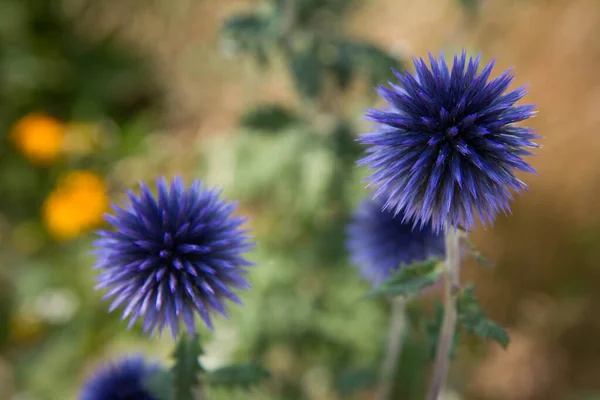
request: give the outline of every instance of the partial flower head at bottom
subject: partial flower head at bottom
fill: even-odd
[[[158,364],[148,363],[141,355],[122,359],[117,362],[106,365],[97,370],[91,378],[85,382],[79,398],[81,400],[158,400],[147,387],[149,381],[158,373],[163,369]]]

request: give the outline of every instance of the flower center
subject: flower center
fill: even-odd
[[[159,256],[164,259],[168,259],[171,258],[172,254],[173,253],[169,250],[164,249],[159,252]]]
[[[169,233],[168,232],[164,234],[163,239],[163,243],[162,248],[159,252],[159,257],[166,260],[171,260],[174,256],[174,243],[173,236]]]
[[[445,134],[446,137],[450,139],[454,138],[459,132],[459,130],[457,126],[451,126],[450,128],[446,129]]]

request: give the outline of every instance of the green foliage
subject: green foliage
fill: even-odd
[[[288,56],[288,64],[289,70],[298,91],[301,95],[312,99],[316,98],[321,92],[324,78],[322,65],[316,52],[315,44],[310,42],[303,43],[296,49],[291,50]]]
[[[267,54],[270,43],[274,38],[272,30],[273,22],[268,16],[252,13],[247,13],[228,18],[224,23],[222,29],[222,34],[224,38],[228,40],[235,46],[233,50],[237,52],[246,52],[252,55],[260,65],[266,66],[268,62],[268,58]]]
[[[471,333],[483,338],[489,338],[495,341],[506,349],[510,341],[509,335],[501,325],[489,319],[484,311],[480,306],[478,301],[475,296],[473,287],[470,285],[463,289],[458,299],[458,304],[457,308],[459,316],[459,322],[464,328],[466,332]]]
[[[253,256],[260,268],[253,269],[250,276],[254,289],[245,293],[244,307],[232,316],[241,335],[239,361],[248,358],[269,361],[279,353],[295,369],[305,371],[318,366],[327,366],[322,378],[325,382],[317,384],[324,389],[335,384],[340,373],[347,370],[349,364],[363,363],[381,347],[379,341],[361,339],[372,338],[384,329],[382,312],[375,302],[356,302],[366,289],[357,275],[349,270],[344,251],[345,228],[351,205],[358,198],[351,191],[351,184],[361,188],[354,192],[363,195],[359,172],[354,166],[355,158],[352,154],[357,151],[353,126],[341,120],[330,131],[316,132],[302,122],[290,126],[273,136],[245,130],[236,133],[232,147],[230,138],[217,140],[202,154],[209,181],[223,185],[231,197],[239,199],[253,212],[253,233],[261,244]],[[277,374],[277,383],[274,398],[298,399],[309,398],[301,378]]]
[[[156,400],[173,400],[173,375],[172,371],[166,370],[162,371],[158,372],[147,379],[147,380],[144,384],[147,389],[155,396]]]
[[[486,267],[493,267],[493,264],[485,258],[483,256],[475,246],[466,237],[462,237],[462,242],[466,245],[468,250],[475,260],[483,266]]]
[[[267,65],[268,48],[277,48],[283,55],[291,77],[299,94],[309,99],[315,99],[321,92],[327,79],[331,77],[342,91],[347,89],[355,78],[361,76],[367,79],[371,86],[382,83],[392,76],[392,68],[401,68],[401,60],[376,46],[356,39],[348,39],[332,33],[331,18],[325,20],[328,24],[322,24],[324,14],[339,18],[339,14],[348,10],[352,1],[329,0],[325,1],[305,0],[292,1],[274,0],[274,11],[267,13],[243,14],[231,17],[223,25],[223,36],[231,41],[236,50],[249,53],[255,57],[263,67]]]
[[[0,66],[4,72],[0,80],[4,89],[0,97],[0,101],[10,106],[10,110],[2,109],[2,114],[9,119],[31,110],[48,112],[60,118],[94,118],[110,116],[120,122],[132,115],[156,104],[154,99],[158,98],[159,91],[150,66],[141,56],[115,39],[101,36],[95,39],[82,37],[77,31],[76,20],[66,17],[58,2],[31,0],[4,0],[3,6],[12,12],[13,20],[0,29],[0,38],[3,43],[0,47]]]
[[[343,399],[348,398],[364,390],[375,386],[378,378],[378,371],[376,368],[369,366],[351,369],[342,372],[337,380],[336,389]]]
[[[194,400],[194,394],[197,387],[200,382],[199,374],[204,371],[200,363],[199,358],[203,353],[199,338],[197,337],[190,338],[182,334],[173,353],[173,358],[175,359],[175,363],[172,369],[173,389],[173,400]]]
[[[10,326],[10,323],[13,312],[14,302],[12,295],[13,289],[8,279],[0,272],[0,326],[5,327]],[[9,337],[9,333],[8,329],[0,329],[0,351],[2,351]]]
[[[357,0],[269,0],[268,3],[274,4],[275,18],[283,18],[290,13],[290,7],[294,7],[293,13],[294,15],[294,24],[298,30],[307,31],[314,31],[331,34],[332,26],[341,16],[356,8]]]
[[[207,156],[215,158],[214,162],[219,163],[223,172],[229,170],[236,177],[235,194],[253,203],[265,201],[267,196],[272,204],[271,212],[277,213],[279,208],[287,209],[292,208],[299,212],[306,213],[314,211],[316,206],[327,200],[328,190],[333,181],[336,164],[335,156],[327,147],[329,137],[324,137],[307,130],[306,126],[296,125],[288,129],[280,131],[278,135],[262,135],[255,132],[242,132],[236,137],[234,146],[225,151],[234,153],[225,157],[222,141],[217,141],[214,151],[207,152]]]
[[[240,118],[240,125],[245,128],[263,131],[270,133],[274,133],[285,129],[298,122],[298,119],[291,110],[278,105],[263,105],[247,112]]]
[[[414,329],[408,329],[397,367],[397,377],[394,392],[393,399],[421,399],[426,397],[425,391],[429,375],[430,360],[428,351],[430,343],[420,330]]]
[[[386,280],[379,286],[368,293],[367,297],[380,296],[387,296],[391,297],[400,296],[408,296],[416,294],[425,288],[437,282],[443,273],[443,266],[438,258],[431,258],[422,262],[413,264],[399,268]]]
[[[375,45],[352,39],[338,39],[331,44],[335,48],[336,56],[333,58],[331,66],[341,71],[348,71],[353,74],[360,74],[366,77],[371,85],[375,85],[383,83],[393,76],[392,69],[397,69],[401,68],[400,60]]]
[[[223,367],[208,372],[205,377],[207,384],[214,386],[224,386],[230,388],[240,387],[246,389],[258,384],[264,380],[270,378],[271,374],[265,369],[259,365],[254,363],[248,363],[244,364],[232,365]]]
[[[476,13],[479,9],[481,1],[482,0],[456,0],[466,13],[471,15]]]
[[[297,5],[298,12],[297,22],[301,27],[318,26],[324,22],[323,14],[330,16],[338,16],[346,12],[356,5],[356,0],[297,0],[298,6]],[[279,0],[284,2],[288,0]]]

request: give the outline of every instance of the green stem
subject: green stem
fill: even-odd
[[[391,399],[393,387],[393,380],[405,337],[407,324],[405,311],[406,305],[406,299],[403,297],[397,297],[392,300],[391,320],[389,329],[387,347],[384,361],[382,367],[380,381],[375,400],[387,400]]]
[[[441,392],[445,385],[449,369],[452,346],[456,329],[457,317],[457,298],[460,288],[460,245],[461,231],[452,227],[447,227],[445,234],[445,244],[446,256],[444,276],[444,317],[437,344],[437,350],[433,374],[428,399],[431,400],[438,400]]]

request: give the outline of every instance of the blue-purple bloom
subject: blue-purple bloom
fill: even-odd
[[[438,231],[446,226],[468,229],[475,225],[475,211],[482,223],[492,222],[499,211],[510,212],[509,202],[512,198],[511,189],[518,193],[527,186],[513,174],[517,170],[535,173],[534,169],[523,160],[522,156],[532,154],[526,149],[539,147],[532,139],[539,138],[531,128],[514,126],[515,122],[524,121],[535,114],[534,105],[515,105],[526,93],[524,86],[505,93],[514,78],[510,70],[488,82],[495,61],[487,65],[477,74],[480,58],[467,57],[465,51],[459,56],[455,55],[451,70],[442,56],[437,60],[430,54],[430,68],[423,59],[414,59],[415,74],[395,72],[399,84],[389,83],[389,87],[381,86],[377,92],[392,106],[386,110],[369,110],[367,117],[378,125],[375,132],[362,135],[357,141],[367,146],[367,154],[358,164],[368,166],[372,171],[368,181],[378,188],[375,196],[385,198],[385,207],[403,215],[405,220],[422,225],[431,222],[434,230]]]
[[[207,326],[212,329],[210,314],[215,310],[227,318],[225,299],[241,303],[232,289],[244,289],[250,287],[245,277],[246,267],[254,265],[244,258],[243,253],[254,247],[242,226],[247,218],[232,215],[236,207],[236,203],[224,201],[216,189],[204,187],[197,179],[187,190],[181,178],[175,178],[170,185],[162,178],[157,181],[158,196],[154,197],[146,185],[141,182],[141,194],[128,193],[129,202],[124,208],[113,206],[116,215],[107,215],[106,220],[115,229],[99,231],[101,238],[95,242],[98,258],[95,268],[101,270],[97,287],[109,289],[104,298],[114,298],[109,312],[124,304],[123,319],[130,317],[129,327],[139,318],[143,318],[144,331],[151,335],[157,328],[161,333],[165,326],[169,326],[173,337],[179,333],[179,321],[183,320],[190,335],[195,333],[195,313],[199,314]]]
[[[443,236],[432,231],[431,227],[428,223],[421,229],[417,228],[413,229],[412,224],[404,223],[401,215],[395,215],[391,210],[382,210],[383,205],[381,201],[368,198],[358,206],[347,229],[347,246],[350,256],[351,262],[359,268],[361,275],[375,286],[379,285],[390,276],[392,272],[406,265],[416,262],[424,261],[431,257],[441,257],[444,253],[444,240]]]
[[[103,366],[85,383],[80,394],[80,400],[160,400],[147,389],[148,382],[152,379],[155,374],[159,373],[162,369],[160,365],[155,363],[149,363],[140,356],[136,356],[122,359],[117,362]]]

